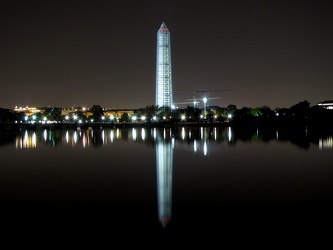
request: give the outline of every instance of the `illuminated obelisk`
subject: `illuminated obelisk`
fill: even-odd
[[[155,105],[159,107],[172,107],[173,102],[172,93],[172,82],[171,59],[171,52],[170,33],[167,27],[164,22],[163,22],[159,29],[157,33],[157,44],[156,67],[156,94]]]

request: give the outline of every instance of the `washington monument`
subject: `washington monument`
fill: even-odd
[[[159,107],[172,107],[173,102],[172,93],[172,82],[171,59],[171,52],[170,33],[167,27],[164,22],[163,22],[159,29],[157,33],[157,44],[156,67],[156,94],[155,105]]]

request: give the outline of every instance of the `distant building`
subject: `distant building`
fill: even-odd
[[[164,22],[163,22],[159,29],[157,33],[157,44],[156,67],[156,94],[155,105],[159,107],[166,106],[171,107],[173,103],[172,92],[172,82],[171,59],[171,52],[170,33],[167,27]]]
[[[333,100],[329,101],[324,101],[317,104],[317,106],[322,107],[326,109],[333,109]]]
[[[44,109],[40,109],[35,107],[27,107],[29,106],[23,107],[19,107],[15,106],[14,111],[14,112],[19,113],[23,113],[27,116],[29,116],[39,113],[44,113],[45,111]]]

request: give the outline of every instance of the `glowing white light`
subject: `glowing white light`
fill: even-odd
[[[75,130],[74,135],[74,142],[76,145],[77,141],[77,132]]]
[[[137,137],[136,131],[133,127],[132,132],[132,137],[135,142]]]
[[[143,127],[141,130],[141,134],[142,140],[145,140],[145,130]]]
[[[134,115],[132,118],[133,121],[136,121],[137,119],[136,115],[135,117]]]
[[[333,148],[333,137],[330,137],[326,138],[319,138],[319,149],[329,149]]]
[[[69,141],[69,134],[67,130],[66,133],[66,137],[65,135],[66,141],[67,144]]]
[[[111,144],[114,140],[114,134],[112,129],[110,132],[110,138]]]
[[[207,148],[207,144],[208,143],[204,142],[204,154],[206,157],[208,149]]]
[[[36,147],[37,146],[36,137],[36,133],[34,132],[32,136],[32,147]]]
[[[23,147],[26,148],[28,147],[28,133],[26,129],[23,141]]]
[[[157,134],[156,129],[155,127],[153,130],[153,137],[155,141],[156,139],[156,132]]]
[[[183,120],[185,120],[185,115],[182,115],[181,118]]]
[[[232,136],[231,127],[228,127],[228,141],[230,142],[232,138]]]
[[[147,118],[145,116],[141,116],[141,120],[143,121]]]

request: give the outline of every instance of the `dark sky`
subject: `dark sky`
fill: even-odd
[[[156,33],[164,20],[171,35],[172,64],[174,101],[179,103],[188,98],[202,98],[201,90],[231,90],[229,91],[209,91],[208,95],[211,99],[208,104],[224,107],[234,103],[238,108],[268,106],[272,109],[291,106],[305,100],[309,101],[311,106],[325,100],[333,100],[333,14],[332,1],[254,0],[204,0],[200,1],[118,0],[46,0],[36,1],[0,0],[0,108],[12,108],[16,106],[59,107],[83,106],[90,107],[96,103],[105,108],[138,108],[155,104],[155,94]]]

